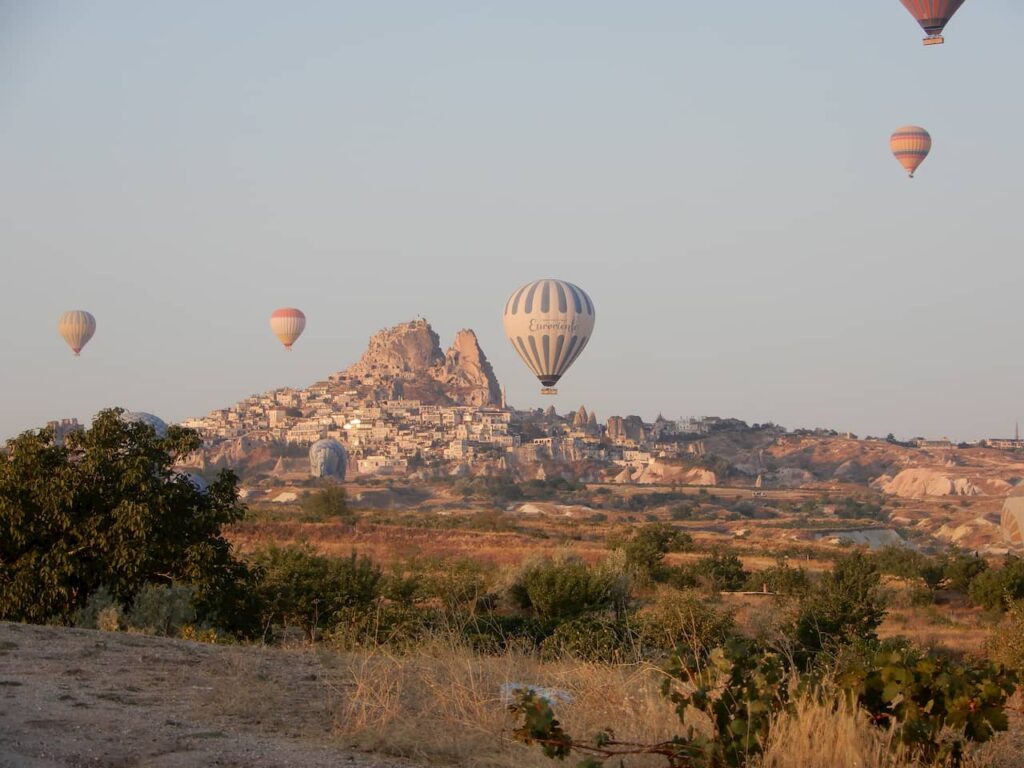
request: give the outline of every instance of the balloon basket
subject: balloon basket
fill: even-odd
[[[545,387],[540,390],[542,395],[557,395],[558,393],[557,388]]]
[[[931,37],[927,37],[923,39],[923,45],[927,46],[932,45],[944,44],[944,37],[940,36],[933,36]]]

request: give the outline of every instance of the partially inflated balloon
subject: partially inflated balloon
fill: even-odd
[[[943,29],[965,0],[901,0],[902,3],[924,30],[928,36],[923,41],[925,45],[941,44],[945,41],[942,35]]]
[[[543,385],[542,394],[555,394],[553,387],[573,363],[590,340],[595,322],[595,310],[590,298],[582,289],[568,282],[552,279],[545,279],[529,283],[516,290],[509,298],[504,309],[504,326],[506,334],[518,354]]]
[[[274,311],[271,317],[270,324],[273,331],[287,350],[291,350],[293,344],[303,332],[305,325],[305,316],[303,312],[294,308],[282,308]]]
[[[60,317],[58,324],[58,331],[77,357],[96,331],[96,320],[89,312],[82,310],[74,310],[63,313]]]
[[[924,128],[913,126],[904,126],[897,129],[890,138],[890,147],[895,157],[913,179],[914,173],[930,152],[932,143],[930,135]]]

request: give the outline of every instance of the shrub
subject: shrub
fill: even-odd
[[[1006,560],[1001,568],[984,570],[976,575],[970,583],[968,590],[969,597],[972,602],[989,610],[1004,610],[1010,601],[1024,598],[1024,560],[1011,555]]]
[[[639,631],[644,646],[661,651],[689,654],[698,658],[704,656],[709,649],[725,642],[734,632],[735,626],[732,614],[724,610],[706,604],[695,593],[664,589],[658,593],[654,603],[638,616]]]
[[[590,616],[583,616],[558,624],[553,633],[541,642],[541,654],[549,658],[572,658],[588,662],[611,663],[621,663],[629,658],[631,653],[630,633],[623,624],[617,622]]]
[[[475,611],[480,601],[488,595],[488,576],[484,565],[470,558],[456,558],[439,561],[424,577],[424,592],[428,597],[437,599],[442,603],[450,616]]]
[[[99,629],[98,622],[100,614],[106,609],[115,606],[119,615],[123,612],[120,606],[108,589],[102,587],[91,594],[83,606],[77,610],[71,618],[72,626],[89,629]]]
[[[877,636],[875,631],[885,615],[885,600],[881,589],[880,576],[872,560],[860,552],[837,559],[832,571],[823,576],[801,603],[795,629],[795,638],[806,653],[814,654],[828,647],[849,642],[855,639],[873,639]]]
[[[790,567],[784,562],[779,562],[778,564],[762,571],[751,573],[747,579],[745,586],[746,591],[765,591],[785,596],[803,596],[810,590],[810,581],[805,570],[801,567],[795,568]]]
[[[892,575],[908,581],[922,576],[922,571],[928,560],[925,556],[914,550],[903,546],[891,545],[881,549],[872,556],[880,573]]]
[[[651,523],[634,530],[626,539],[614,538],[609,541],[611,548],[621,550],[624,554],[627,569],[643,581],[662,580],[665,576],[663,561],[668,552],[686,551],[692,547],[693,539],[689,534],[662,523]]]
[[[300,627],[310,641],[314,641],[319,627],[333,625],[340,610],[365,611],[379,596],[382,571],[366,557],[359,557],[353,552],[348,559],[336,560],[317,555],[309,546],[279,547],[272,545],[256,555],[255,562],[261,574],[256,590],[261,602],[263,623],[266,632],[275,624]]]
[[[988,568],[987,562],[975,554],[967,554],[956,551],[952,551],[947,555],[944,568],[944,576],[950,587],[966,594],[973,579],[983,572]]]
[[[565,557],[559,560],[544,559],[526,563],[509,589],[509,596],[519,608],[532,610],[537,617],[548,619],[569,619],[589,612],[608,609],[620,611],[624,608],[629,592],[629,580],[618,570],[606,563],[603,567],[590,567],[576,557]]]
[[[187,585],[149,585],[137,595],[128,613],[128,622],[133,628],[167,636],[177,636],[185,626],[192,625],[196,622],[197,616],[193,605],[194,589]]]
[[[331,519],[340,519],[346,522],[352,522],[356,517],[349,507],[345,489],[335,485],[328,485],[318,491],[304,496],[301,501],[301,507],[303,512],[302,521],[307,522],[319,522]]]
[[[872,724],[890,730],[895,737],[889,741],[895,752],[901,752],[907,764],[963,766],[967,743],[987,741],[1008,727],[1006,705],[1017,684],[1016,675],[990,663],[962,664],[893,644],[844,667],[834,680],[807,674],[794,687],[784,659],[749,640],[735,637],[702,658],[681,655],[672,660],[662,690],[670,700],[687,732],[655,745],[618,741],[609,727],[590,740],[574,739],[557,720],[550,701],[529,690],[520,690],[509,709],[521,724],[512,734],[523,743],[538,743],[549,758],[563,759],[577,753],[588,755],[577,768],[623,765],[626,755],[658,755],[666,758],[668,766],[710,768],[740,768],[759,764],[770,735],[783,712],[793,714],[799,701],[850,702],[865,712]],[[690,712],[701,712],[711,725],[709,730],[696,730]]]
[[[692,569],[698,581],[707,588],[716,591],[735,591],[743,589],[750,575],[743,567],[742,561],[735,553],[721,549],[716,549],[696,563]]]
[[[1019,673],[1024,673],[1024,601],[1014,599],[1007,607],[1007,614],[1000,625],[993,632],[988,643],[988,650],[994,660],[1003,664],[1015,670]]]

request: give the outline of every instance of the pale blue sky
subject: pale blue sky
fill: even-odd
[[[304,386],[353,362],[377,329],[423,314],[448,344],[458,327],[473,327],[515,406],[549,404],[502,334],[501,309],[512,288],[549,275],[588,289],[598,309],[594,340],[560,385],[559,411],[585,404],[603,418],[615,413],[715,414],[876,434],[976,437],[1008,434],[1024,412],[1024,362],[1019,297],[1024,271],[1024,162],[1020,0],[966,0],[940,47],[921,47],[922,33],[897,0],[570,1],[180,2],[0,1],[0,436],[116,403],[178,420],[280,385]],[[933,153],[910,182],[888,152],[888,133],[906,122],[926,126],[934,137]],[[77,360],[54,330],[60,312],[86,308],[97,316],[98,334]],[[310,320],[293,354],[284,354],[267,325],[272,308],[301,306]]]

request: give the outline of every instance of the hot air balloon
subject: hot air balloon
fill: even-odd
[[[902,3],[928,35],[923,41],[924,46],[945,43],[941,33],[946,25],[965,0],[901,0]]]
[[[543,385],[542,394],[557,394],[554,386],[573,363],[590,340],[595,322],[595,310],[589,296],[580,288],[570,283],[554,279],[544,279],[528,283],[515,291],[506,302],[504,313],[504,330],[515,350]]]
[[[905,126],[898,128],[890,137],[890,148],[899,163],[907,170],[909,177],[913,178],[915,172],[927,156],[931,148],[932,141],[929,132],[923,128],[915,126]]]
[[[284,346],[286,350],[290,351],[293,344],[303,332],[305,325],[305,314],[297,308],[281,308],[274,311],[270,320],[270,326]]]
[[[75,356],[79,356],[81,350],[89,341],[95,333],[96,321],[92,314],[83,310],[74,310],[63,313],[60,317],[58,323],[58,331],[73,351]]]

